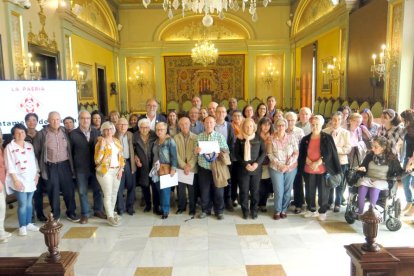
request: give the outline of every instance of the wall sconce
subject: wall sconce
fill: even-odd
[[[279,71],[276,70],[275,67],[271,61],[270,60],[268,64],[265,68],[265,71],[261,73],[261,77],[263,82],[266,86],[271,86],[278,76],[279,75]]]
[[[38,61],[34,61],[32,60],[33,56],[29,51],[28,56],[28,60],[29,58],[28,64],[24,61],[23,60],[24,64],[22,69],[21,66],[19,70],[18,69],[18,74],[21,79],[32,80],[39,80],[41,79],[41,75],[40,64]]]
[[[374,53],[372,56],[373,63],[370,68],[372,75],[372,79],[373,79],[377,78],[380,83],[384,78],[387,72],[387,63],[388,63],[390,59],[390,55],[388,51],[386,49],[386,45],[382,43],[381,50],[381,51],[379,55],[379,62],[377,62],[377,55]]]
[[[329,82],[333,82],[337,81],[341,79],[344,73],[345,72],[341,71],[340,61],[335,57],[330,61],[323,61],[323,68],[322,72]]]
[[[76,64],[75,68],[76,68],[75,72],[72,73],[72,79],[76,81],[78,90],[79,94],[81,89],[82,90],[84,87],[86,83],[85,78],[85,72],[81,70],[79,64]]]
[[[143,69],[138,66],[137,66],[135,71],[133,72],[133,76],[131,76],[128,78],[130,82],[134,85],[138,86],[138,89],[139,87],[142,93],[144,87],[149,84],[145,77]]]

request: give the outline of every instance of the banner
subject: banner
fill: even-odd
[[[75,128],[78,124],[78,109],[76,81],[0,81],[0,128],[4,134],[10,134],[11,129],[15,124],[20,123],[25,124],[24,118],[27,113],[37,113],[39,120],[37,130],[41,130],[43,126],[48,124],[47,120],[49,112],[54,111],[59,112],[62,120],[69,115],[75,119]]]

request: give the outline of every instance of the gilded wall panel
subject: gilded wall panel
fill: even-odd
[[[145,111],[145,101],[150,98],[154,98],[156,94],[155,93],[154,59],[151,57],[126,57],[127,87],[127,105],[129,112],[141,112]],[[136,79],[134,72],[137,72],[137,74],[141,74],[139,80]]]
[[[401,62],[401,44],[403,21],[404,7],[402,2],[391,5],[391,18],[389,50],[389,62],[388,66],[389,74],[388,82],[389,80],[388,95],[388,107],[395,109],[397,101],[397,96],[399,89],[400,70]]]
[[[330,0],[311,0],[313,1],[309,1],[304,5],[306,5],[301,15],[298,23],[297,28],[295,33],[299,32],[307,27],[316,21],[332,11],[335,7]]]
[[[266,101],[267,96],[275,96],[277,102],[277,106],[283,106],[283,90],[284,68],[284,54],[276,54],[272,55],[261,55],[256,57],[256,97],[264,101]]]
[[[14,68],[14,75],[19,79],[25,79],[24,76],[25,63],[23,53],[24,49],[23,46],[22,27],[21,22],[22,20],[21,15],[15,12],[11,12],[11,19],[12,37],[11,35],[12,43],[13,60]]]

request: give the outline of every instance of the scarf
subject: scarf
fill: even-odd
[[[387,160],[385,155],[383,154],[379,154],[381,155],[374,155],[373,157],[373,161],[376,165],[380,165],[381,166],[386,164]]]
[[[255,133],[249,136],[244,133],[242,133],[244,140],[245,138],[244,151],[244,161],[250,161],[251,159],[251,149],[250,140],[254,139],[255,135]]]

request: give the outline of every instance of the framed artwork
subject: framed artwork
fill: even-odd
[[[93,99],[93,81],[92,83],[93,75],[93,66],[88,64],[80,63],[79,64],[79,72],[83,72],[83,78],[80,82],[80,89],[79,87],[80,95],[80,99],[83,100],[89,100]]]
[[[321,88],[322,92],[329,93],[331,92],[331,83],[330,78],[328,72],[328,65],[331,64],[332,64],[333,60],[332,56],[321,60],[322,72],[322,84]]]
[[[5,79],[4,64],[3,58],[2,43],[2,39],[0,34],[0,80],[4,80]]]

